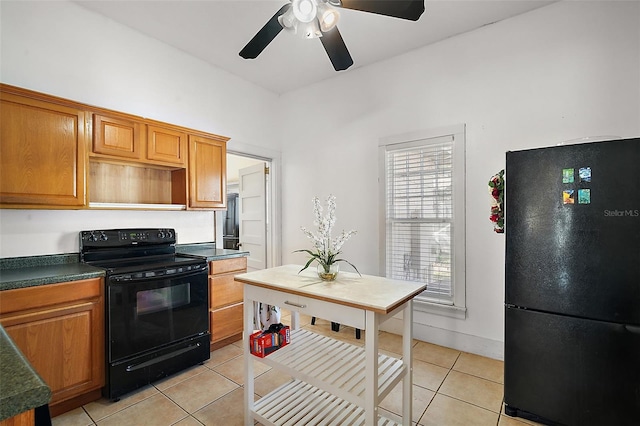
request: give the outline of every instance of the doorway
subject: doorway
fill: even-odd
[[[273,217],[275,211],[273,200],[274,196],[272,171],[273,167],[273,159],[260,157],[234,152],[227,152],[227,210],[216,212],[216,239],[218,248],[246,250],[250,253],[247,260],[249,271],[267,268],[278,264],[277,241]]]

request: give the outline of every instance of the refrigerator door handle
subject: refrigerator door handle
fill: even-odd
[[[625,329],[631,333],[640,334],[640,326],[625,325]]]

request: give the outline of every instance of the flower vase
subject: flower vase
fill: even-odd
[[[325,266],[321,264],[317,264],[317,271],[318,275],[322,280],[327,281],[331,281],[335,280],[339,272],[339,263],[333,263],[333,264]]]

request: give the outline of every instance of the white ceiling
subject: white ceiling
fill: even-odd
[[[254,35],[288,0],[187,0],[76,0],[76,3],[203,60],[277,94],[281,94],[337,75],[319,40],[308,40],[284,31],[254,60],[243,59],[237,54]],[[555,1],[539,0],[425,0],[425,12],[417,22],[409,21],[368,13],[342,9],[338,26],[355,64],[341,74],[409,51],[546,5]]]

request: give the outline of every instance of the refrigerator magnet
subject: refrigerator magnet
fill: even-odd
[[[579,169],[579,181],[582,182],[591,182],[591,168],[589,167],[583,167]]]
[[[590,204],[590,189],[578,189],[578,203],[581,204]]]
[[[564,190],[563,193],[563,204],[574,204],[575,202],[574,195],[575,191],[572,189],[568,189],[570,190]]]
[[[574,183],[574,169],[572,168],[565,168],[567,169],[562,169],[562,182],[565,183]]]

